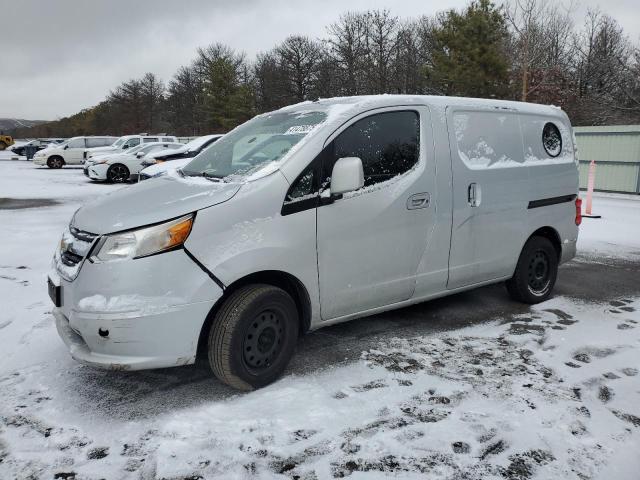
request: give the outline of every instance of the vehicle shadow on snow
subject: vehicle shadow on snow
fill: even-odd
[[[284,375],[308,375],[358,360],[363,352],[376,347],[394,337],[408,338],[455,330],[498,319],[506,322],[518,315],[528,312],[531,307],[510,300],[503,285],[498,284],[325,328],[310,333],[300,340],[296,353]],[[74,365],[73,370],[68,372],[73,394],[79,402],[90,404],[98,413],[119,418],[136,418],[153,416],[184,408],[200,405],[215,400],[222,400],[243,394],[217,381],[204,361],[199,361],[196,365],[139,372],[110,372]],[[566,296],[594,303],[620,295],[640,295],[640,287],[634,279],[640,263],[612,260],[607,263],[591,263],[580,259],[562,267],[555,292],[555,296]],[[606,287],[602,287],[606,277]]]

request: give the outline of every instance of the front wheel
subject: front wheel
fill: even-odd
[[[122,183],[128,180],[130,175],[129,169],[125,165],[119,164],[115,164],[110,166],[107,172],[107,181],[114,183]]]
[[[208,337],[208,355],[210,366],[218,379],[235,388],[247,391],[265,386],[273,382],[283,373],[295,349],[298,333],[298,314],[296,306],[291,296],[281,289],[270,285],[255,284],[243,287],[232,293],[217,312]]]
[[[558,268],[558,254],[552,243],[545,237],[534,236],[527,241],[522,251],[513,277],[506,282],[507,290],[512,298],[523,303],[534,304],[544,301],[549,297],[556,281]]]
[[[4,141],[0,141],[0,151],[4,151],[7,147],[8,146]]]

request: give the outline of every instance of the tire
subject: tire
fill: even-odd
[[[125,165],[121,164],[115,164],[111,165],[107,171],[107,180],[112,183],[123,183],[129,180],[130,175],[130,171]]]
[[[4,151],[7,147],[8,146],[4,141],[0,141],[0,151]]]
[[[542,302],[549,298],[556,282],[558,269],[558,254],[551,241],[544,237],[534,236],[528,240],[524,246],[519,258],[515,272],[512,278],[506,282],[507,289],[512,299],[529,304],[534,304]]]
[[[239,390],[248,391],[268,385],[280,377],[293,355],[297,341],[299,325],[298,312],[294,301],[288,293],[281,289],[270,285],[254,284],[239,288],[226,300],[216,314],[208,337],[208,357],[210,366],[217,378],[224,383]]]
[[[58,156],[53,156],[47,159],[47,166],[50,168],[55,169],[59,169],[63,167],[65,163],[62,157]]]

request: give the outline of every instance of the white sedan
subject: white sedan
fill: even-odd
[[[107,154],[85,161],[84,172],[91,180],[98,181],[105,181],[113,183],[120,183],[137,179],[139,173],[142,168],[142,163],[147,155],[154,152],[162,150],[181,148],[183,144],[176,142],[155,142],[153,143],[147,143],[131,149],[124,153],[119,153]]]

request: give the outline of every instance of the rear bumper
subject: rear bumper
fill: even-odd
[[[560,264],[566,263],[572,259],[576,256],[576,248],[577,240],[569,240],[562,244],[562,249],[560,261]]]

